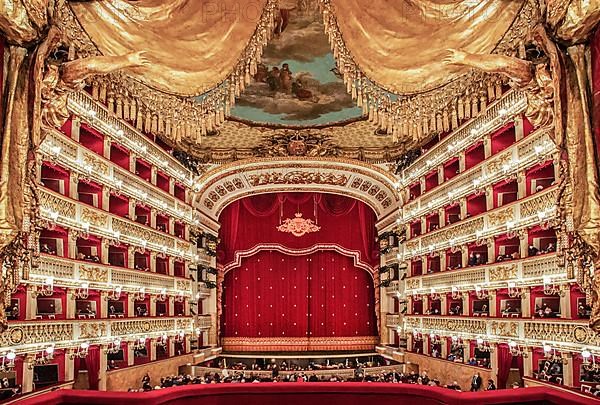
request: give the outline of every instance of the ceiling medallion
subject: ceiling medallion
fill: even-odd
[[[254,155],[261,157],[294,156],[323,157],[326,156],[341,156],[341,149],[335,144],[330,135],[326,135],[317,131],[305,130],[307,131],[288,131],[276,134],[264,140],[262,144],[254,149]]]
[[[288,218],[284,220],[283,224],[277,226],[278,231],[282,232],[289,233],[297,237],[300,237],[308,233],[318,232],[322,228],[316,225],[312,220],[302,218],[302,213],[298,212],[295,214],[295,218]]]

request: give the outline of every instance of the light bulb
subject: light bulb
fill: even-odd
[[[16,353],[13,351],[9,351],[6,355],[6,357],[7,359],[12,361],[13,360],[16,358]]]

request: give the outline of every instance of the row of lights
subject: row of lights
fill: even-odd
[[[168,211],[174,216],[191,223],[191,213],[188,215],[183,211],[172,208],[163,200],[153,198],[149,198],[148,193],[127,185],[126,190],[130,196],[144,202],[149,201],[149,203],[159,209],[162,209]],[[87,164],[80,159],[76,159],[70,166],[75,168],[79,168],[89,176],[93,174],[104,184],[111,185],[117,190],[122,191],[124,187],[123,181],[114,177],[105,177],[99,173],[94,173],[92,165]],[[68,163],[70,159],[63,155],[61,156],[62,147],[52,144],[49,140],[44,143],[52,154],[54,159],[56,159],[60,156],[61,161]]]
[[[471,183],[465,185],[459,189],[450,191],[445,195],[433,200],[429,201],[426,207],[415,208],[408,214],[403,216],[403,220],[399,224],[410,222],[414,218],[425,214],[428,212],[446,205],[450,202],[466,196],[474,190],[480,190],[496,181],[500,175],[504,176],[511,175],[528,166],[530,162],[538,162],[546,158],[547,154],[555,151],[555,146],[551,141],[547,140],[541,144],[534,146],[534,151],[531,155],[527,156],[522,159],[514,159],[504,165],[497,172],[487,175],[483,175],[479,178],[474,179]]]

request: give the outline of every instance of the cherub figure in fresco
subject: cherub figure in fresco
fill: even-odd
[[[280,76],[281,90],[285,93],[291,93],[292,89],[292,72],[290,71],[288,63],[284,63],[280,71]]]

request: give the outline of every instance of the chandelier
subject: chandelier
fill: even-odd
[[[280,225],[276,227],[279,232],[290,233],[296,237],[300,237],[308,233],[318,232],[322,228],[316,224],[317,218],[317,208],[316,199],[313,195],[313,201],[315,221],[303,218],[303,215],[300,211],[300,207],[298,206],[294,218],[286,218],[282,223],[283,213],[283,202],[280,206]]]

